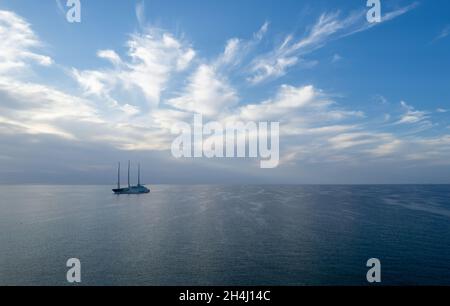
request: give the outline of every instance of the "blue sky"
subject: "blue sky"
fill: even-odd
[[[116,160],[139,159],[145,166],[146,181],[152,183],[450,183],[450,57],[450,2],[443,0],[425,1],[381,0],[383,21],[379,24],[369,24],[365,18],[366,0],[340,1],[131,1],[81,0],[82,23],[68,23],[65,17],[65,1],[49,0],[42,1],[0,0],[0,7],[0,156],[1,183],[113,183]],[[178,120],[188,120],[195,113],[201,113],[210,120],[226,121],[232,119],[266,121],[279,121],[281,125],[281,164],[276,170],[259,169],[255,160],[174,160],[170,154],[171,126]]]

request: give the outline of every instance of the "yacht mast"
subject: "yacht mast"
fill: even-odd
[[[130,188],[130,161],[128,161],[128,188]]]
[[[140,162],[138,165],[138,186],[140,186]]]
[[[117,189],[120,189],[120,161],[118,164],[118,176]]]

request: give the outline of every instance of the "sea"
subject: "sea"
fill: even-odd
[[[149,186],[152,193],[143,195],[113,195],[110,186],[21,186],[0,186],[0,285],[67,285],[68,259],[75,258],[81,262],[81,285],[148,285],[153,286],[230,285],[307,286],[340,285],[367,286],[368,259],[375,258],[380,262],[381,285],[450,285],[450,185],[338,185],[188,186],[161,185]]]

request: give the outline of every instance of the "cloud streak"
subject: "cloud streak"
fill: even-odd
[[[400,16],[417,7],[418,3],[412,4],[384,14],[381,23],[369,23],[366,19],[366,11],[360,11],[354,12],[345,17],[341,17],[341,11],[322,13],[316,22],[302,39],[297,39],[293,34],[288,35],[280,45],[268,53],[261,55],[254,60],[250,69],[250,75],[247,79],[250,83],[255,84],[281,77],[287,73],[288,69],[305,61],[304,56],[326,45],[328,42],[345,37],[367,30],[380,24],[391,20]]]
[[[446,25],[441,31],[437,37],[432,41],[434,42],[447,38],[450,34],[450,25]]]

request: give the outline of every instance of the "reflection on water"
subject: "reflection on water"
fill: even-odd
[[[380,258],[383,284],[450,284],[450,186],[273,186],[152,186],[152,194],[114,196],[106,186],[1,186],[2,199],[0,206],[0,285],[18,284],[65,285],[66,259],[73,257],[80,258],[82,265],[82,280],[84,285],[288,285],[365,284],[366,260],[372,257]]]

